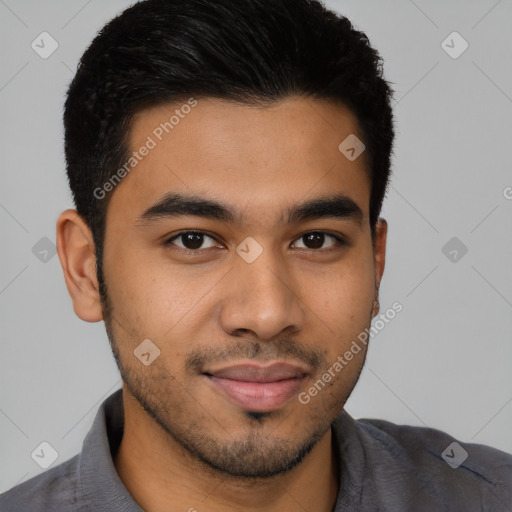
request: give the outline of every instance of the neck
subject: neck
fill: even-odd
[[[114,461],[118,473],[123,483],[138,504],[147,512],[201,511],[218,512],[243,511],[287,512],[309,510],[321,512],[331,512],[335,506],[339,485],[338,472],[332,446],[331,428],[326,433],[299,465],[284,474],[262,479],[246,479],[238,478],[213,470],[188,452],[148,416],[129,392],[123,387],[123,397],[125,416],[124,435]]]

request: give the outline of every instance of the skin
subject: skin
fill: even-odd
[[[211,98],[198,100],[198,105],[116,186],[108,205],[103,267],[111,311],[101,307],[96,274],[93,237],[86,223],[72,209],[61,213],[57,223],[58,252],[75,313],[88,323],[104,320],[122,373],[126,429],[114,463],[123,483],[143,509],[152,512],[197,510],[220,511],[332,511],[339,489],[339,474],[332,450],[331,422],[338,416],[358,380],[367,353],[364,347],[336,377],[305,406],[295,395],[281,407],[257,418],[228,399],[203,375],[186,364],[192,353],[201,355],[207,368],[240,362],[290,361],[308,365],[309,371],[299,391],[306,391],[350,346],[378,312],[376,296],[384,268],[387,223],[379,220],[373,245],[369,222],[370,183],[364,154],[350,162],[337,148],[350,133],[360,134],[355,116],[344,105],[292,96],[269,107],[251,107]],[[241,214],[234,224],[191,215],[137,223],[138,216],[168,192],[193,194],[225,203]],[[282,221],[289,206],[340,192],[353,200],[363,212],[362,219],[330,217],[289,224]],[[132,150],[140,147],[158,124],[168,119],[177,105],[166,105],[139,112],[129,133]],[[183,250],[183,237],[164,245],[174,234],[191,229],[209,232],[195,254]],[[134,356],[133,351],[147,337],[160,349],[160,356],[147,367]],[[247,263],[235,250],[247,236],[256,239],[263,251],[253,263]],[[312,231],[328,232],[315,247],[302,237]],[[348,244],[338,246],[328,234],[343,235]]]

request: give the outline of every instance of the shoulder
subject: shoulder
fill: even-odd
[[[361,419],[355,421],[357,431],[366,454],[372,461],[380,477],[385,481],[384,474],[390,472],[410,483],[415,492],[420,492],[424,497],[428,495],[445,503],[468,503],[468,508],[477,504],[488,506],[490,510],[507,510],[503,507],[512,502],[512,455],[491,447],[479,444],[461,442],[447,433],[433,428],[404,425],[397,425],[388,421],[373,419]]]
[[[57,512],[73,510],[78,510],[79,499],[77,495],[78,489],[78,454],[72,458],[16,486],[0,495],[0,511],[5,512]]]

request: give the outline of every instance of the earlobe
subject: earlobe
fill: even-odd
[[[91,231],[87,224],[76,210],[69,209],[61,213],[57,221],[57,250],[67,288],[73,302],[73,308],[77,316],[86,322],[97,322],[103,320],[96,269],[95,247]]]
[[[376,291],[376,295],[374,299],[373,309],[372,314],[372,316],[375,317],[377,316],[380,310],[380,304],[378,294],[379,292],[377,288]]]
[[[380,284],[383,274],[385,266],[386,241],[387,239],[387,221],[381,217],[377,222],[375,233],[374,248],[375,283],[376,292],[374,301],[373,316],[376,316],[379,312],[380,308],[379,297],[378,298]]]

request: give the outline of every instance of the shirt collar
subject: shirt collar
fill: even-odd
[[[136,503],[122,482],[117,472],[113,461],[113,457],[119,447],[122,438],[124,425],[124,414],[121,388],[107,398],[100,407],[91,428],[84,441],[78,464],[78,476],[80,488],[85,501],[94,505],[93,510],[100,512],[110,512],[114,510],[121,512],[143,512],[142,508]]]

